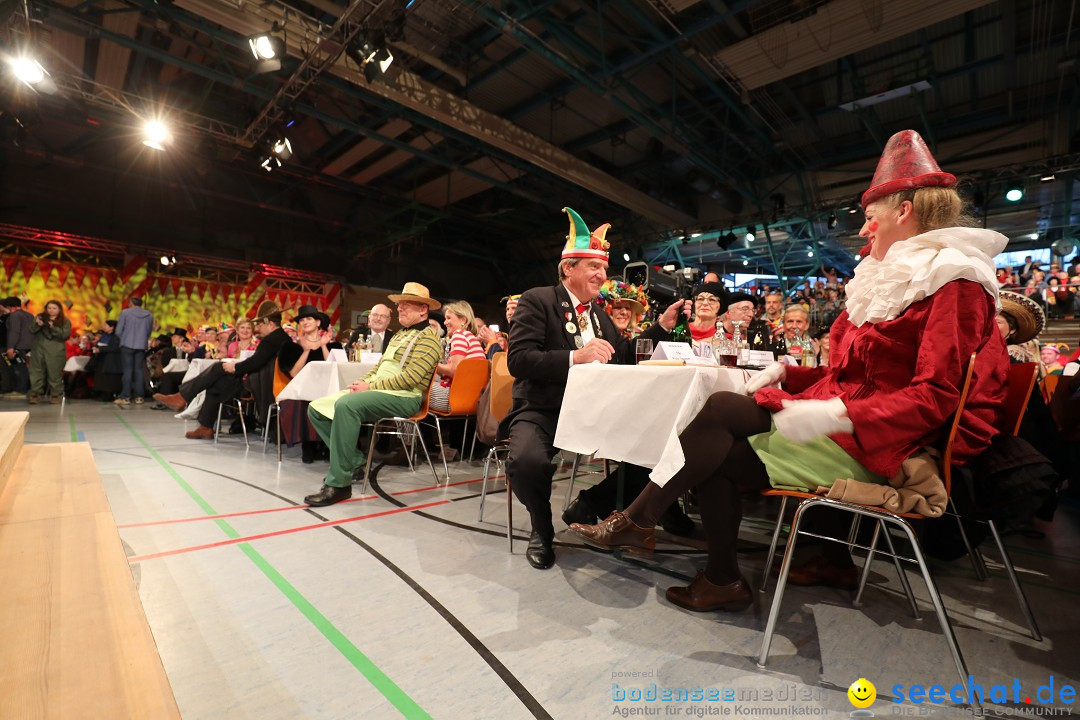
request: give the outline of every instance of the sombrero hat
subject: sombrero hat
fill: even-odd
[[[1029,297],[1009,291],[1000,291],[999,298],[1001,305],[1001,312],[1006,313],[1015,321],[1016,329],[1010,340],[1016,344],[1021,344],[1036,338],[1043,330],[1045,323],[1045,316],[1041,307]]]

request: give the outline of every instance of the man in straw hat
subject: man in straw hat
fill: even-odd
[[[198,426],[184,435],[189,439],[212,439],[219,406],[240,394],[244,376],[258,371],[276,361],[280,349],[291,340],[281,328],[282,310],[274,301],[264,301],[258,307],[254,321],[256,330],[261,339],[253,355],[241,362],[227,361],[217,364],[180,387],[179,392],[171,395],[155,394],[154,398],[175,412],[180,412],[201,392],[205,390],[206,394],[198,415]]]
[[[440,308],[442,304],[431,297],[428,288],[416,282],[407,282],[400,294],[387,296],[396,304],[401,330],[395,332],[378,365],[360,380],[345,390],[312,402],[308,410],[308,416],[319,435],[330,449],[330,468],[319,492],[305,497],[304,502],[311,506],[326,506],[351,498],[353,481],[362,480],[366,455],[356,447],[361,424],[387,417],[409,417],[417,411],[430,384],[436,365],[442,356],[442,342],[428,323],[428,312]]]

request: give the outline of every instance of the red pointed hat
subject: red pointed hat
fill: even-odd
[[[924,187],[950,187],[956,184],[956,177],[950,173],[942,172],[923,138],[915,130],[903,130],[893,135],[886,144],[869,189],[862,196],[863,209],[869,204],[886,196],[900,191]]]

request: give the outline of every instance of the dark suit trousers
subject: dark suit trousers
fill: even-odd
[[[205,427],[214,427],[217,417],[218,409],[221,403],[230,401],[241,393],[243,386],[242,378],[225,373],[220,363],[181,386],[180,393],[189,404],[199,393],[205,390],[206,394],[198,415],[198,423]]]
[[[554,456],[553,435],[544,427],[523,414],[513,420],[509,427],[509,448],[507,466],[507,475],[514,493],[530,513],[533,529],[549,542],[554,538],[550,501],[552,480],[556,467],[550,462]]]

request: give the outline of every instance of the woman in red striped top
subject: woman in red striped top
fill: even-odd
[[[432,385],[429,402],[430,408],[441,412],[449,411],[449,392],[452,379],[458,365],[465,358],[485,358],[484,348],[476,336],[477,329],[474,312],[468,302],[460,301],[444,305],[445,325],[448,338],[446,355],[443,362],[439,363],[436,370],[436,377]]]

